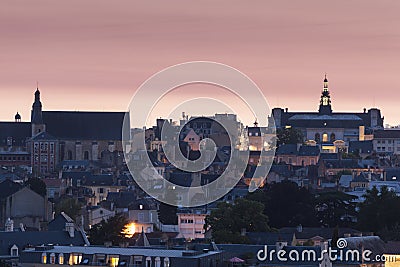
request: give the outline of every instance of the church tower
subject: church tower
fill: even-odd
[[[330,97],[330,93],[328,89],[328,81],[326,75],[325,73],[325,76],[323,90],[321,96],[319,109],[319,113],[322,115],[331,115],[332,113],[331,101]]]
[[[31,116],[32,132],[32,136],[45,131],[45,127],[42,116],[42,104],[40,100],[40,92],[37,86],[37,89],[35,93],[35,100],[32,106]]]

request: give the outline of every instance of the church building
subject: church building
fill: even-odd
[[[18,113],[15,118],[15,122],[0,122],[0,165],[11,166],[23,165],[26,163],[32,167],[32,171],[35,175],[46,174],[50,173],[56,170],[57,164],[64,160],[84,160],[99,161],[107,155],[123,151],[122,144],[122,131],[124,119],[129,123],[129,116],[125,116],[127,112],[96,112],[90,111],[86,112],[68,111],[43,111],[41,102],[39,89],[37,87],[32,108],[30,122],[21,122],[21,117]]]

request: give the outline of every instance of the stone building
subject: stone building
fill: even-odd
[[[58,163],[64,160],[84,160],[101,161],[103,157],[108,156],[110,152],[122,151],[122,126],[125,118],[129,123],[129,116],[125,116],[127,112],[101,112],[87,111],[83,112],[79,111],[42,111],[42,104],[40,100],[40,92],[38,88],[35,93],[35,100],[32,106],[31,121],[31,138],[29,139],[31,155],[31,164],[34,175],[50,173],[54,171]]]
[[[380,109],[372,108],[359,113],[339,112],[333,112],[330,92],[328,88],[328,80],[325,75],[323,83],[323,89],[321,94],[318,112],[289,112],[288,109],[276,108],[272,109],[272,115],[269,119],[274,119],[276,128],[288,128],[292,127],[301,130],[304,137],[304,141],[311,143],[321,144],[321,149],[327,152],[331,152],[344,144],[348,145],[352,141],[362,141],[366,140],[366,135],[375,130],[383,128],[383,119]]]

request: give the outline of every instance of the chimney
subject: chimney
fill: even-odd
[[[65,225],[65,229],[68,233],[71,238],[74,238],[75,230],[75,228],[74,223],[69,223],[68,221]]]
[[[14,230],[14,221],[9,218],[6,220],[5,227],[5,231],[8,232],[13,232]]]

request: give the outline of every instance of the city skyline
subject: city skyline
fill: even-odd
[[[349,1],[345,3],[326,3],[314,0],[298,3],[284,1],[274,2],[254,1],[251,6],[239,1],[232,1],[192,3],[190,7],[175,1],[156,4],[126,1],[123,5],[110,4],[105,1],[89,1],[84,4],[77,2],[55,4],[50,1],[38,1],[34,3],[24,3],[16,1],[4,1],[8,9],[1,10],[2,59],[0,65],[3,70],[0,74],[0,89],[3,95],[0,101],[0,120],[12,121],[17,110],[21,115],[24,122],[29,120],[36,80],[43,94],[44,110],[125,110],[136,88],[150,76],[166,67],[187,61],[206,60],[227,64],[240,70],[256,82],[264,93],[271,107],[287,107],[293,111],[317,111],[324,72],[328,73],[333,109],[337,111],[358,111],[374,107],[380,108],[387,124],[400,125],[395,94],[400,85],[395,68],[400,64],[399,19],[397,13],[400,3],[393,1]]]

